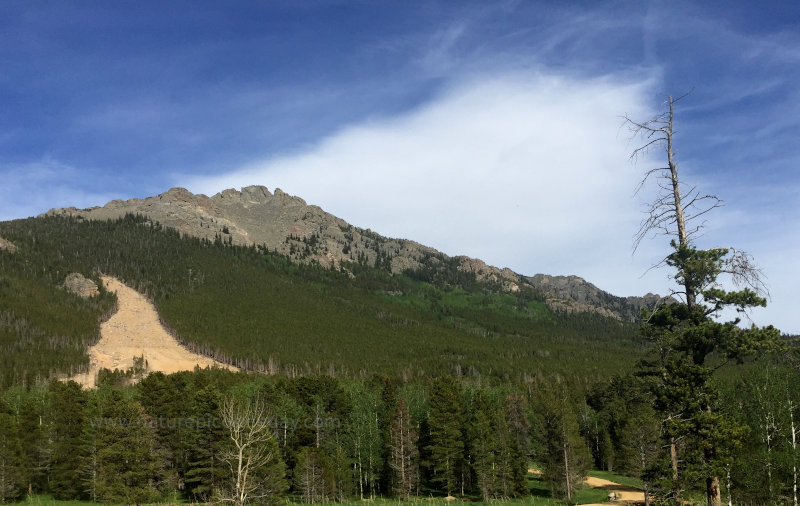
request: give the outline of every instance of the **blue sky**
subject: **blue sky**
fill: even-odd
[[[576,274],[619,296],[669,290],[667,271],[643,272],[666,252],[667,238],[649,239],[633,256],[632,242],[648,192],[633,196],[640,174],[664,158],[657,152],[633,165],[626,157],[636,144],[621,125],[622,114],[644,119],[660,110],[665,95],[694,90],[677,109],[677,156],[684,179],[720,196],[727,205],[710,216],[699,246],[735,246],[750,251],[766,273],[772,296],[771,306],[752,315],[756,323],[773,323],[790,332],[800,332],[793,301],[800,278],[800,213],[797,195],[800,188],[800,6],[795,2],[521,2],[290,1],[282,2],[19,2],[0,3],[0,220],[35,215],[53,207],[101,205],[113,198],[146,197],[178,185],[206,194],[255,183],[297,195],[353,223],[388,235],[411,238],[453,254],[467,254],[523,273]]]

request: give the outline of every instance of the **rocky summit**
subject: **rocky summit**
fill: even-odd
[[[260,245],[286,255],[298,262],[316,262],[323,266],[337,268],[348,262],[375,265],[396,273],[412,269],[435,269],[455,263],[459,270],[474,274],[478,280],[498,286],[502,291],[514,292],[526,286],[548,294],[548,304],[555,310],[596,312],[604,315],[627,320],[635,320],[644,306],[656,303],[658,296],[650,294],[644,297],[615,297],[577,276],[552,276],[540,274],[530,277],[488,265],[481,260],[461,256],[452,258],[434,249],[410,240],[387,238],[367,229],[358,228],[314,205],[309,205],[302,199],[277,189],[273,193],[263,186],[248,186],[240,190],[228,189],[209,197],[201,194],[194,194],[183,188],[173,188],[159,195],[143,199],[114,200],[101,207],[78,209],[74,207],[49,210],[45,216],[72,216],[79,219],[100,220],[120,218],[129,213],[142,215],[153,221],[192,236],[242,245]]]

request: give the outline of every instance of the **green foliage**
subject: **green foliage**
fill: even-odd
[[[542,479],[549,487],[554,497],[573,502],[577,490],[581,488],[584,479],[590,466],[590,454],[583,440],[580,436],[576,405],[563,385],[555,385],[552,389],[541,392],[535,408],[536,434],[540,449],[535,456],[537,461],[541,463]]]
[[[430,264],[427,274],[392,275],[382,267],[350,264],[336,270],[295,263],[262,247],[242,247],[190,238],[132,215],[121,220],[103,222],[51,217],[0,223],[0,233],[20,247],[15,255],[0,251],[0,355],[3,384],[30,383],[58,372],[72,374],[86,367],[85,347],[97,337],[98,321],[114,307],[111,293],[84,300],[57,288],[69,272],[112,274],[148,296],[156,305],[162,318],[188,348],[247,369],[294,374],[332,374],[356,377],[372,372],[409,378],[448,373],[503,381],[535,372],[549,374],[579,367],[584,378],[607,377],[607,369],[624,370],[632,366],[629,354],[633,341],[633,326],[594,315],[551,314],[538,294],[525,290],[511,295],[456,268],[455,260]],[[106,380],[120,381],[112,372]]]
[[[379,392],[370,389],[362,382],[351,382],[345,387],[350,397],[350,403],[352,407],[344,425],[344,435],[345,447],[353,458],[353,471],[357,478],[359,495],[362,499],[366,497],[373,497],[379,494],[381,473],[384,467],[383,456],[384,444],[379,415],[384,409]]]
[[[119,390],[111,388],[97,391],[100,418],[93,421],[99,425],[96,429],[97,446],[96,459],[96,496],[101,502],[136,504],[150,501],[158,495],[154,485],[160,480],[157,471],[157,456],[155,450],[155,435],[142,406],[126,398]]]
[[[63,383],[54,381],[50,385],[51,407],[50,407],[52,426],[49,436],[52,440],[51,449],[49,483],[49,490],[55,499],[68,499],[82,497],[83,492],[80,468],[76,464],[82,453],[84,427],[86,420],[87,395],[76,382]]]
[[[189,238],[132,216],[109,223],[53,218],[0,223],[0,233],[21,247],[15,255],[0,253],[0,385],[18,385],[3,393],[6,437],[0,448],[13,464],[11,498],[30,491],[67,499],[85,498],[131,502],[169,497],[195,501],[211,501],[229,480],[230,470],[219,457],[228,445],[224,429],[212,422],[224,397],[233,394],[266,401],[275,419],[274,442],[294,497],[314,501],[419,493],[417,483],[399,490],[392,461],[393,429],[402,400],[406,440],[416,447],[409,454],[413,474],[422,461],[421,485],[426,493],[504,498],[519,494],[525,474],[525,456],[541,461],[552,493],[582,500],[576,484],[592,458],[596,466],[648,477],[647,486],[660,481],[670,490],[669,458],[653,434],[680,436],[681,487],[701,486],[708,471],[731,474],[733,496],[752,503],[787,497],[796,448],[790,449],[787,426],[799,400],[784,391],[800,391],[792,378],[768,386],[778,424],[770,456],[773,475],[746,470],[767,463],[762,424],[764,410],[752,385],[720,394],[714,371],[726,361],[748,361],[758,352],[781,347],[775,329],[739,328],[736,322],[717,323],[709,317],[726,306],[743,308],[764,302],[752,291],[724,292],[710,281],[727,267],[721,250],[705,253],[677,246],[669,260],[682,280],[696,285],[697,305],[665,304],[652,313],[642,333],[653,349],[636,378],[624,378],[644,348],[632,338],[632,326],[595,315],[552,313],[535,292],[507,293],[458,269],[456,262],[430,257],[418,271],[392,276],[389,256],[336,270],[297,264],[257,246],[247,248]],[[134,387],[127,386],[134,373],[107,371],[100,390],[88,394],[72,383],[54,383],[43,389],[41,380],[57,373],[72,374],[86,367],[85,347],[97,338],[98,322],[114,308],[114,297],[107,293],[85,300],[58,288],[68,272],[114,275],[147,295],[186,346],[248,369],[284,374],[267,377],[213,370],[149,376]],[[147,430],[117,432],[90,422],[108,415],[147,422]],[[766,495],[746,492],[767,485]],[[139,463],[133,470],[120,461]]]
[[[18,436],[16,423],[11,415],[4,410],[0,403],[0,504],[16,500],[23,495],[23,476],[26,470],[23,464],[22,450]]]
[[[699,250],[693,246],[672,241],[673,252],[667,258],[667,264],[675,270],[675,279],[682,287],[685,301],[661,305],[647,316],[641,330],[642,334],[651,344],[655,356],[640,363],[641,374],[648,378],[656,408],[662,415],[662,434],[680,453],[681,464],[677,481],[673,476],[675,471],[665,472],[665,456],[648,472],[654,485],[662,486],[670,481],[671,495],[677,498],[681,489],[705,483],[709,488],[718,486],[718,477],[727,471],[748,429],[719,407],[717,390],[711,379],[716,369],[727,361],[742,361],[747,357],[760,353],[783,349],[780,333],[773,326],[741,328],[739,318],[726,322],[719,322],[711,317],[730,305],[740,312],[766,303],[749,288],[733,292],[722,291],[717,278],[733,264],[726,249]],[[679,449],[674,441],[682,441]]]
[[[214,386],[206,386],[194,392],[190,396],[186,420],[192,422],[186,430],[182,442],[186,447],[186,470],[184,474],[187,494],[194,500],[202,502],[208,502],[222,486],[230,471],[219,457],[223,448],[226,437],[224,427],[215,421],[211,414],[219,412],[220,393]]]
[[[58,287],[68,273],[68,269],[57,267],[35,256],[26,259],[27,249],[13,255],[0,251],[0,385],[8,386],[14,384],[32,385],[47,378],[56,372],[77,373],[88,367],[88,358],[85,351],[87,346],[94,343],[98,337],[99,321],[113,308],[114,296],[106,293],[87,299],[83,299]]]
[[[519,446],[517,438],[512,430],[501,399],[492,399],[479,389],[471,399],[468,410],[469,414],[465,432],[467,437],[467,460],[470,465],[475,487],[485,502],[494,499],[507,499],[523,493],[525,489],[524,479],[526,468],[526,458]]]
[[[737,452],[728,468],[732,484],[730,494],[736,503],[752,504],[791,503],[795,494],[795,484],[800,485],[797,467],[800,460],[800,377],[798,371],[781,364],[773,363],[747,369],[741,373],[734,384],[722,385],[721,399],[724,406],[730,406],[729,413],[741,424],[750,428],[742,439],[742,449]]]
[[[464,437],[463,430],[465,426],[464,400],[460,385],[453,379],[449,377],[443,377],[434,381],[431,387],[430,398],[430,416],[427,421],[428,432],[423,461],[427,470],[429,483],[435,489],[450,496],[463,487],[464,465]]]

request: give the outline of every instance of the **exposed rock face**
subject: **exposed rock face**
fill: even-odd
[[[12,253],[16,252],[17,249],[15,245],[9,241],[6,240],[1,237],[0,238],[0,250],[4,250],[9,252]]]
[[[593,311],[623,319],[632,319],[638,316],[637,306],[645,303],[642,298],[632,297],[627,299],[613,296],[574,276],[567,277],[538,275],[531,278],[522,276],[510,270],[488,266],[483,261],[466,257],[451,258],[433,249],[409,240],[386,238],[370,230],[355,227],[315,206],[276,188],[273,194],[265,186],[248,186],[239,190],[229,189],[212,196],[196,195],[183,188],[173,188],[162,194],[144,199],[114,200],[104,206],[80,210],[73,207],[48,211],[45,215],[66,215],[93,220],[116,219],[128,213],[139,214],[186,234],[211,240],[218,238],[240,245],[261,245],[302,262],[315,261],[326,267],[339,267],[342,262],[367,263],[398,273],[410,269],[431,268],[455,261],[459,270],[474,274],[478,280],[494,284],[506,291],[515,292],[526,286],[542,290],[567,303],[554,303],[551,307],[561,310]]]
[[[88,298],[99,294],[99,290],[94,281],[86,278],[81,273],[72,273],[67,276],[63,285],[65,289],[74,294],[84,298]]]
[[[662,297],[649,293],[643,297],[618,297],[610,294],[598,288],[594,285],[577,276],[553,276],[542,274],[536,274],[535,276],[526,278],[532,286],[543,292],[553,296],[553,300],[548,300],[548,305],[554,309],[569,311],[585,311],[589,308],[597,308],[596,312],[609,316],[611,313],[627,320],[634,320],[638,318],[643,307],[653,307]],[[568,304],[563,303],[568,300]]]
[[[195,195],[183,188],[173,188],[162,194],[144,199],[114,200],[104,206],[80,210],[73,207],[48,211],[45,215],[69,215],[89,219],[117,219],[128,213],[142,214],[152,220],[187,234],[212,240],[217,237],[241,245],[257,244],[290,256],[298,261],[316,261],[326,267],[337,266],[343,261],[355,262],[362,261],[374,266],[379,256],[389,263],[393,273],[419,266],[419,256],[439,253],[412,241],[385,238],[369,230],[357,228],[313,205],[307,205],[303,199],[289,195],[279,189],[272,193],[264,186],[248,186],[239,191],[228,189],[213,196]]]

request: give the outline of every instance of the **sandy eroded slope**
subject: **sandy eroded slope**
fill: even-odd
[[[71,378],[86,387],[93,387],[97,373],[102,368],[125,370],[133,366],[134,357],[144,356],[148,365],[148,371],[161,371],[165,373],[192,370],[196,367],[217,366],[234,370],[237,368],[216,361],[208,357],[191,352],[180,345],[162,326],[154,306],[141,294],[112,277],[104,276],[102,280],[107,289],[116,293],[118,300],[118,311],[100,327],[101,338],[96,345],[89,348],[90,368],[87,373],[79,374]]]

